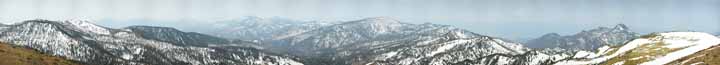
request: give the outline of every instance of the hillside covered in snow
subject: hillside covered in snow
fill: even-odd
[[[598,56],[591,56],[583,57],[571,60],[567,60],[560,62],[556,63],[556,65],[567,65],[590,64],[628,64],[633,65],[637,64],[644,65],[657,65],[666,64],[670,63],[674,61],[684,61],[689,59],[680,59],[688,56],[692,56],[696,53],[712,47],[720,44],[720,39],[712,35],[707,33],[695,32],[666,32],[664,33],[656,33],[645,35],[640,38],[633,40],[620,47],[604,47],[596,53],[590,53]],[[683,63],[685,62],[675,62],[671,64],[702,64],[706,62]],[[710,54],[713,55],[718,55],[716,54]]]

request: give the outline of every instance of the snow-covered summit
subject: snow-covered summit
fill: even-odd
[[[39,19],[37,20],[29,20],[18,23],[12,24],[16,26],[27,25],[45,24],[49,27],[59,26],[64,28],[68,28],[70,30],[80,31],[84,32],[88,32],[91,34],[100,34],[105,35],[110,34],[110,30],[105,27],[97,25],[93,23],[88,20],[74,19],[62,21],[52,21]]]
[[[623,24],[618,24],[613,28],[616,30],[624,30],[628,29],[627,25]]]

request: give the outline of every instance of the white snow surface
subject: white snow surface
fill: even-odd
[[[397,55],[399,52],[390,52],[382,54],[382,56],[383,57],[377,58],[381,60],[382,59],[386,59],[391,58]]]
[[[590,56],[594,56],[598,55],[588,51],[580,51],[576,53],[573,57],[574,58],[585,58]]]
[[[110,34],[110,31],[102,27],[101,27],[89,22],[90,21],[82,20],[68,20],[63,22],[70,24],[69,25],[76,27],[79,30],[87,32],[90,32],[98,34],[103,34],[105,35]]]
[[[469,42],[471,42],[471,40],[466,40],[462,39],[464,40],[456,40],[449,42],[447,42],[451,44],[447,44],[440,47],[425,56],[433,56],[438,53],[445,52],[445,51],[450,49],[454,47],[459,44],[463,44]]]
[[[596,53],[595,51],[594,53],[589,51],[578,51],[573,58],[596,58],[608,53],[612,50],[614,50],[609,47],[610,46],[605,46],[598,48]]]
[[[664,38],[665,43],[670,44],[669,47],[683,47],[688,46],[690,47],[670,53],[669,53],[662,57],[658,58],[655,59],[655,60],[643,63],[640,65],[660,65],[668,63],[681,58],[695,53],[696,52],[712,47],[712,46],[720,44],[720,39],[710,34],[697,32],[673,32],[671,33],[663,33],[661,34]]]
[[[664,42],[669,45],[663,47],[674,48],[683,47],[687,47],[687,48],[670,53],[651,61],[640,64],[643,65],[660,65],[668,63],[675,60],[686,56],[710,47],[714,45],[718,45],[720,43],[720,39],[712,35],[706,33],[696,32],[669,32],[667,33],[662,33],[659,35],[663,37],[662,41],[657,41],[649,39],[642,38],[631,41],[617,50],[615,53],[609,55],[596,58],[589,60],[574,60],[562,61],[555,64],[556,65],[578,65],[597,64],[623,54],[642,45],[651,43],[656,42]]]

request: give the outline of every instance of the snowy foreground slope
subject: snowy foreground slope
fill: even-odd
[[[720,55],[720,45],[716,45],[711,48],[706,49],[702,51],[697,52],[694,54],[687,56],[683,58],[680,58],[684,60],[676,60],[667,64],[678,65],[686,65],[690,64],[703,65],[707,65],[720,64],[720,56],[717,55]]]
[[[720,39],[710,34],[698,32],[668,32],[666,33],[657,33],[646,35],[634,40],[627,43],[623,46],[618,48],[611,48],[608,50],[601,50],[600,52],[606,51],[606,53],[599,53],[596,55],[604,55],[599,57],[585,57],[588,59],[570,60],[562,61],[555,64],[558,65],[567,65],[590,64],[629,64],[652,65],[657,65],[666,64],[679,59],[719,44],[720,44]]]

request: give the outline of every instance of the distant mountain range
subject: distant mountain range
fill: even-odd
[[[500,58],[509,60],[518,59],[528,59],[538,63],[551,59],[558,59],[560,58],[548,58],[538,59],[534,58],[514,57],[512,56],[531,55],[550,53],[550,51],[546,52],[536,51],[525,48],[517,43],[493,37],[481,35],[474,33],[448,25],[428,24],[415,24],[405,23],[389,18],[377,17],[339,23],[322,23],[326,25],[312,25],[320,23],[315,22],[295,23],[282,23],[267,21],[259,21],[255,19],[245,20],[241,20],[244,22],[238,24],[253,24],[247,21],[279,23],[275,25],[266,25],[266,27],[258,29],[266,30],[262,33],[281,33],[279,34],[271,34],[274,38],[262,40],[265,45],[273,51],[280,53],[285,53],[303,58],[306,64],[317,65],[383,64],[398,65],[437,64],[454,64],[470,63],[477,64],[526,64],[532,61],[493,61],[487,60],[483,61],[480,59],[496,59]],[[231,31],[223,30],[221,31],[240,33],[258,33],[249,29],[244,31]],[[224,29],[249,28],[244,26],[238,27],[229,27]],[[301,30],[300,32],[284,33],[282,32],[294,31]],[[316,27],[299,26],[301,25],[318,26]],[[213,35],[232,35],[230,34],[216,34]],[[236,35],[239,36],[253,36],[251,35]]]
[[[292,20],[281,18],[271,18],[251,17],[252,16],[244,18],[220,21],[207,27],[210,31],[199,31],[206,33],[217,36],[232,39],[255,40],[271,40],[275,38],[287,37],[283,35],[294,35],[294,33],[300,33],[309,31],[317,28],[326,26],[334,24],[334,22],[329,22],[307,21],[300,21]]]
[[[311,28],[300,28],[289,26],[273,27],[279,29],[262,29],[265,30],[278,30],[282,32],[293,30],[303,30],[302,32],[298,32],[278,34],[272,34],[274,38],[262,40],[261,44],[264,44],[274,51],[304,58],[305,64],[331,64],[338,65],[373,64],[402,65],[433,64],[437,65],[444,64],[479,64],[484,65],[491,64],[553,64],[572,59],[582,59],[598,52],[604,47],[618,47],[623,46],[628,42],[641,36],[637,33],[631,32],[629,28],[623,24],[619,24],[614,27],[602,27],[581,32],[577,34],[568,36],[562,36],[552,33],[526,43],[527,48],[517,43],[502,39],[473,33],[465,30],[446,25],[430,24],[415,24],[403,23],[393,19],[387,18],[369,18],[365,19],[338,23],[322,23],[325,25],[315,25]],[[316,22],[284,23],[285,25],[318,24]],[[228,31],[226,32],[246,33],[252,31],[244,31]],[[271,21],[255,21],[258,22],[273,22]],[[228,35],[226,34],[213,34],[216,35]],[[245,35],[236,35],[239,36],[247,36]]]
[[[500,38],[475,33],[449,25],[431,24],[416,24],[406,23],[390,18],[377,17],[351,21],[339,22],[328,22],[298,21],[282,19],[251,17],[250,18],[224,21],[212,23],[209,30],[201,33],[189,32],[184,32],[174,28],[149,26],[132,26],[116,29],[100,26],[84,21],[71,20],[63,21],[31,20],[16,24],[0,26],[0,41],[7,42],[13,45],[32,48],[44,53],[91,65],[139,64],[144,65],[305,65],[446,65],[534,65],[599,64],[693,64],[714,63],[707,61],[712,59],[696,59],[693,57],[707,57],[701,54],[717,55],[713,52],[713,47],[720,43],[720,39],[710,34],[698,32],[667,32],[642,35],[629,31],[627,26],[620,24],[612,28],[602,27],[568,36],[562,36],[558,34],[549,34],[523,44]]]
[[[555,33],[550,33],[542,36],[542,37],[528,41],[525,45],[531,48],[558,48],[576,50],[585,50],[594,51],[594,50],[603,46],[609,45],[610,46],[616,46],[623,45],[625,42],[635,38],[639,36],[636,32],[631,32],[627,26],[623,24],[619,24],[612,28],[606,27],[601,27],[594,29],[589,30],[587,31],[583,31],[579,33],[573,35],[567,36],[560,36],[559,34]]]

